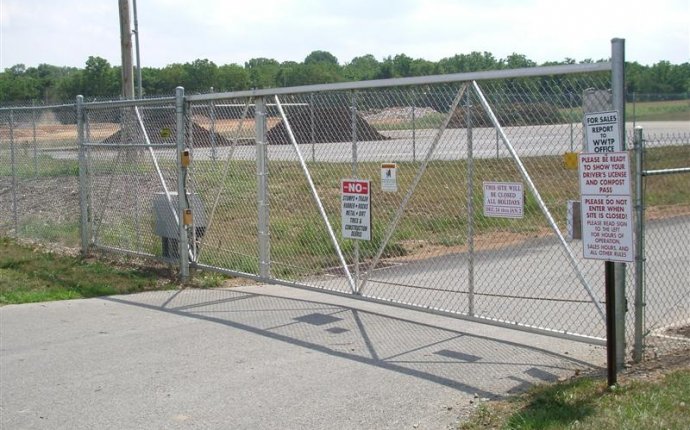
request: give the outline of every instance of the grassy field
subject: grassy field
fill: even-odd
[[[631,122],[634,118],[637,121],[690,121],[690,100],[675,100],[671,101],[642,102],[630,103],[626,103],[626,119]]]
[[[661,371],[651,372],[641,371],[632,376],[619,378],[619,385],[612,389],[606,387],[606,380],[602,377],[580,377],[567,382],[536,387],[525,394],[501,401],[481,404],[469,420],[458,427],[462,430],[508,429],[514,430],[571,429],[596,430],[605,429],[645,430],[650,429],[669,429],[686,430],[690,421],[690,362],[685,351],[685,361],[668,369],[659,364]]]
[[[413,255],[421,257],[431,248],[445,247],[454,253],[467,243],[467,233],[470,221],[476,235],[492,237],[494,241],[523,239],[549,231],[549,225],[527,187],[523,219],[490,218],[483,215],[482,181],[524,182],[512,159],[479,159],[474,161],[473,191],[470,198],[467,193],[468,169],[466,160],[438,161],[431,162],[409,203],[383,256],[390,258]],[[297,163],[274,161],[269,164],[271,250],[276,277],[295,278],[338,266],[338,259],[302,171]],[[217,191],[223,188],[213,223],[206,231],[202,263],[252,273],[258,270],[256,167],[254,161],[234,161],[223,184],[219,166],[210,161],[198,161],[193,164],[191,185],[200,192],[208,211],[212,207]],[[48,195],[26,195],[34,204],[24,204],[19,232],[26,237],[73,246],[78,242],[78,223],[70,216],[59,226],[48,213],[65,211],[56,205],[67,195],[74,200],[69,207],[78,208],[78,183],[72,179],[72,190],[63,191],[62,187],[69,182],[61,178],[77,176],[76,161],[56,160],[48,157],[39,164],[41,168],[36,177],[31,159],[25,159],[25,168],[17,170],[19,178],[35,185],[46,181],[45,186],[34,188]],[[522,160],[559,226],[565,231],[566,219],[566,201],[579,199],[578,172],[564,169],[560,156],[527,157]],[[360,244],[360,260],[368,260],[377,252],[389,224],[414,178],[419,164],[398,162],[399,193],[382,193],[379,182],[380,167],[379,163],[359,163],[358,176],[372,179],[373,219],[373,240]],[[340,236],[340,179],[351,176],[350,163],[309,163],[310,172],[334,231]],[[648,178],[646,203],[662,216],[668,206],[690,213],[690,194],[686,174]],[[690,166],[690,151],[687,146],[650,148],[646,153],[647,169]],[[124,211],[121,216],[99,230],[101,239],[112,246],[127,246],[137,224],[132,211]],[[149,162],[126,167],[128,175],[137,174],[144,189],[161,187]],[[143,210],[139,222],[144,228],[146,252],[160,253],[159,239],[152,235],[153,215],[152,210]],[[134,207],[132,195],[126,194],[133,177],[123,176],[116,180],[129,182],[114,186],[109,199]],[[348,261],[353,261],[354,241],[340,240],[340,245]],[[112,163],[93,161],[92,171],[111,175]],[[105,196],[109,186],[105,181],[105,188],[93,192]],[[10,174],[8,166],[0,166],[2,176]],[[64,196],[56,195],[52,187],[59,186]],[[166,163],[161,160],[163,170],[173,170]],[[27,213],[27,206],[41,212]],[[476,209],[469,217],[470,202]],[[61,238],[74,238],[69,244]]]
[[[107,295],[127,293],[173,287],[175,283],[165,282],[164,271],[151,268],[146,268],[123,265],[119,267],[106,261],[88,260],[47,252],[43,248],[21,245],[7,238],[0,238],[0,305],[93,297]]]

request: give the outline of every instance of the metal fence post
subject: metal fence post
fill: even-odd
[[[18,206],[17,189],[18,185],[17,170],[17,162],[15,154],[14,129],[13,120],[14,122],[13,110],[9,110],[9,137],[10,143],[11,163],[12,185],[13,216],[15,238],[19,238],[18,217]]]
[[[474,264],[474,209],[473,194],[474,184],[473,177],[474,173],[473,150],[472,114],[471,101],[471,91],[466,92],[467,152],[467,194],[468,216],[467,228],[468,240],[468,316],[475,316],[474,307],[474,289],[475,285],[474,278],[475,271]]]
[[[619,140],[622,146],[622,150],[626,150],[625,137],[626,137],[625,124],[625,39],[615,38],[611,40],[612,48],[612,98],[614,111],[617,111],[620,119],[619,136]],[[617,369],[622,370],[625,365],[625,334],[626,294],[625,290],[626,280],[626,263],[615,263],[615,277],[616,281],[615,294],[617,329],[616,337],[618,341],[616,346],[617,354]]]
[[[315,125],[314,102],[314,94],[310,92],[309,96],[310,116],[310,132],[311,150],[311,154],[312,162],[315,162]]]
[[[356,92],[352,90],[351,99],[351,128],[352,150],[352,178],[358,178],[357,128],[357,115],[356,96]],[[355,240],[354,247],[354,262],[355,266],[354,277],[354,282],[356,286],[358,286],[360,277],[360,245],[359,240]],[[356,291],[360,291],[358,287]],[[370,206],[371,202],[369,202]]]
[[[36,101],[32,100],[32,107],[31,111],[32,115],[32,135],[33,153],[34,171],[34,175],[37,179],[38,175],[38,154],[37,147],[36,124],[36,113],[35,102]]]
[[[89,244],[89,234],[88,199],[87,200],[88,193],[87,182],[88,169],[86,161],[86,152],[84,126],[84,109],[83,107],[84,99],[82,95],[78,95],[76,99],[77,133],[77,138],[79,161],[80,221],[81,252],[83,256],[87,256]]]
[[[414,91],[413,93],[412,98],[411,110],[412,132],[412,154],[413,162],[416,162],[416,123],[415,100]]]
[[[255,115],[257,163],[257,197],[258,219],[259,264],[259,276],[266,278],[271,277],[270,268],[271,263],[270,248],[269,200],[268,183],[267,147],[266,128],[266,101],[264,97],[256,98],[255,107]]]
[[[645,256],[644,241],[645,237],[644,200],[644,179],[643,175],[644,165],[644,148],[643,131],[642,127],[636,127],[634,131],[635,167],[635,185],[636,235],[635,264],[636,262],[635,279],[635,312],[634,335],[633,360],[636,362],[640,362],[642,358],[644,345],[644,315],[646,303],[644,286],[645,282]]]
[[[185,128],[184,91],[184,87],[176,87],[176,100],[175,104],[176,110],[177,173],[177,185],[178,209],[179,231],[178,250],[180,269],[180,276],[182,281],[186,281],[189,276],[189,250],[187,234],[187,229],[184,220],[184,213],[188,207],[186,189],[186,183],[187,167],[183,166],[182,161],[183,152],[185,149]]]
[[[211,157],[213,161],[217,160],[216,132],[216,124],[215,105],[215,101],[211,99],[210,104],[210,115],[211,149]],[[214,93],[214,87],[211,87],[209,92]]]

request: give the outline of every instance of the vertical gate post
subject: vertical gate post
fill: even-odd
[[[89,231],[88,202],[87,175],[88,175],[86,159],[86,151],[84,127],[84,116],[83,101],[84,99],[82,95],[78,95],[76,99],[77,133],[77,139],[79,159],[79,178],[80,212],[80,221],[81,249],[82,255],[86,256],[88,252],[89,242]]]
[[[358,168],[357,123],[357,107],[356,92],[352,90],[351,99],[351,128],[352,150],[352,177],[358,179]],[[359,291],[360,267],[360,245],[359,240],[355,240],[354,247],[354,282],[357,287],[357,291]],[[369,202],[370,206],[371,202]]]
[[[186,180],[187,167],[183,166],[182,159],[183,153],[185,149],[185,124],[184,97],[184,87],[177,87],[175,104],[176,114],[176,139],[177,149],[176,153],[177,177],[177,192],[178,232],[179,237],[178,244],[178,252],[180,268],[180,277],[183,282],[189,278],[189,250],[187,232],[184,213],[188,209],[187,200],[185,178]]]
[[[619,140],[622,145],[622,150],[626,149],[625,139],[626,135],[625,128],[625,80],[624,76],[625,72],[625,39],[615,38],[611,40],[612,50],[612,95],[613,107],[618,113],[621,123],[619,130]],[[618,370],[623,370],[625,363],[625,332],[626,296],[625,292],[626,276],[626,263],[615,263],[615,281],[616,307],[615,311],[617,323],[617,331],[616,335],[617,341],[617,366]]]
[[[467,148],[467,194],[468,216],[467,228],[468,240],[468,316],[475,316],[474,307],[474,294],[475,290],[474,273],[474,203],[473,199],[474,181],[473,140],[472,120],[471,97],[471,91],[466,91],[466,110]]]
[[[257,166],[257,198],[258,220],[259,267],[259,276],[266,278],[271,277],[270,268],[271,261],[270,250],[269,200],[268,184],[267,148],[266,127],[266,101],[264,97],[256,98],[255,107],[256,146],[257,156],[256,160]]]
[[[13,214],[13,222],[15,238],[19,238],[18,219],[18,208],[17,189],[18,185],[17,172],[17,162],[15,154],[14,129],[14,121],[13,110],[9,110],[9,135],[11,159],[12,188]]]
[[[635,273],[635,303],[633,361],[640,362],[642,358],[644,344],[643,340],[644,334],[644,315],[646,303],[644,286],[645,276],[644,272],[645,266],[645,257],[644,240],[645,236],[644,201],[644,186],[643,182],[644,158],[644,148],[643,131],[642,127],[636,127],[634,131],[635,171],[635,196],[636,224],[635,232],[636,236],[635,261],[636,266]]]
[[[37,142],[36,111],[35,100],[32,100],[32,107],[31,111],[32,115],[32,137],[33,153],[34,175],[37,179],[38,175],[38,159]]]

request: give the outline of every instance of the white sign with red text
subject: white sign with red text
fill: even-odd
[[[349,179],[343,179],[341,182],[341,214],[342,238],[361,240],[371,240],[371,185],[369,180]]]
[[[629,154],[625,152],[608,152],[606,153],[579,153],[579,173],[581,196],[583,252],[584,258],[619,262],[634,262],[632,205]]]

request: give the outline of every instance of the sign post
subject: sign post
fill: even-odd
[[[608,386],[617,384],[617,352],[615,278],[615,269],[614,262],[633,262],[635,257],[634,252],[630,165],[629,154],[625,152],[610,152],[609,147],[594,144],[595,152],[579,154],[579,174],[581,198],[583,253],[585,259],[605,260],[605,285],[606,301]],[[588,141],[594,141],[588,134]]]

